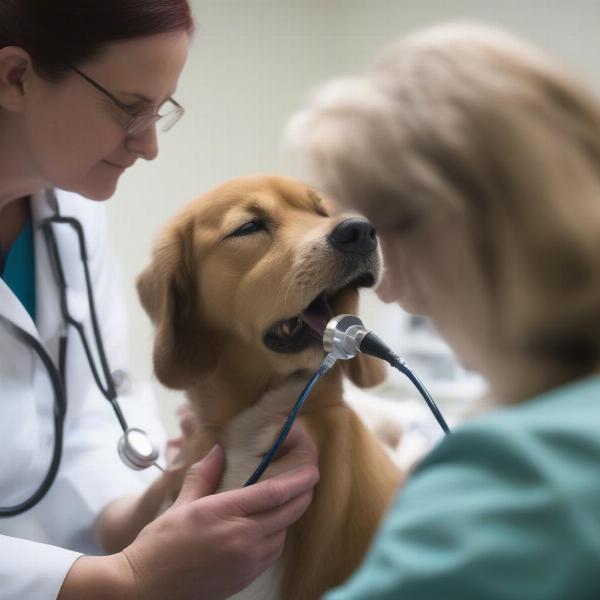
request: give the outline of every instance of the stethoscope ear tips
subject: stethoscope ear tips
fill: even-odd
[[[153,465],[157,459],[159,454],[158,450],[152,442],[145,431],[137,428],[128,428],[118,442],[118,452],[121,459],[127,466],[135,470],[143,470]]]

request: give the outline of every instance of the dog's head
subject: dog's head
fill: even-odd
[[[346,216],[329,216],[318,193],[294,179],[271,176],[256,176],[236,179],[217,188],[190,204],[165,227],[154,249],[152,262],[138,278],[137,285],[142,304],[156,326],[154,353],[155,372],[160,381],[169,387],[185,389],[225,360],[243,362],[250,360],[264,372],[283,377],[302,370],[315,370],[324,357],[322,342],[315,330],[322,329],[333,315],[357,312],[358,288],[374,286],[380,276],[380,255],[374,228],[366,219]],[[373,385],[383,380],[384,370],[378,361],[362,354],[345,365],[354,383],[363,386]]]

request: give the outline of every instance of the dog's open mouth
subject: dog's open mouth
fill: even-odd
[[[341,292],[349,287],[354,289],[373,286],[376,278],[370,273],[365,273],[343,288],[335,290],[324,290],[299,314],[293,317],[278,321],[268,328],[263,337],[263,342],[271,351],[282,353],[293,353],[300,352],[311,346],[318,346],[322,344],[322,338],[327,324],[335,315],[336,298]]]

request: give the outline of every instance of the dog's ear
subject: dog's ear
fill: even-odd
[[[340,361],[344,373],[357,387],[364,388],[373,387],[383,382],[386,378],[387,374],[387,370],[384,362],[374,357],[359,352],[353,359]],[[358,314],[359,298],[358,291],[351,289],[347,289],[342,292],[335,302],[335,310],[337,314]]]
[[[207,336],[203,334],[199,317],[196,313],[196,279],[193,267],[192,245],[193,225],[191,221],[182,226],[177,224],[167,230],[154,249],[152,262],[137,278],[137,290],[141,303],[155,326],[155,335],[153,357],[155,373],[160,382],[173,389],[185,389],[200,375],[211,367],[214,362],[213,350],[206,343]]]

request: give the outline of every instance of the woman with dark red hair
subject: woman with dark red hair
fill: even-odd
[[[173,96],[186,56],[194,21],[187,0],[0,0],[0,440],[0,600],[23,600],[127,598],[224,598],[241,590],[282,553],[286,528],[304,512],[317,479],[315,450],[302,428],[294,431],[276,472],[289,472],[243,490],[214,494],[223,469],[223,451],[216,446],[205,460],[191,468],[175,506],[148,525],[158,512],[169,473],[152,483],[120,464],[115,445],[136,405],[137,421],[160,436],[161,428],[143,388],[122,389],[123,412],[112,395],[116,378],[105,369],[106,363],[124,372],[126,343],[120,296],[108,250],[102,201],[112,196],[121,174],[138,160],[153,160],[158,154],[156,128],[170,129],[184,112]],[[103,338],[107,357],[88,355],[69,318]],[[95,358],[107,375],[104,382],[91,374]],[[86,250],[77,238],[77,229],[86,241]],[[117,421],[107,400],[116,405]]]

